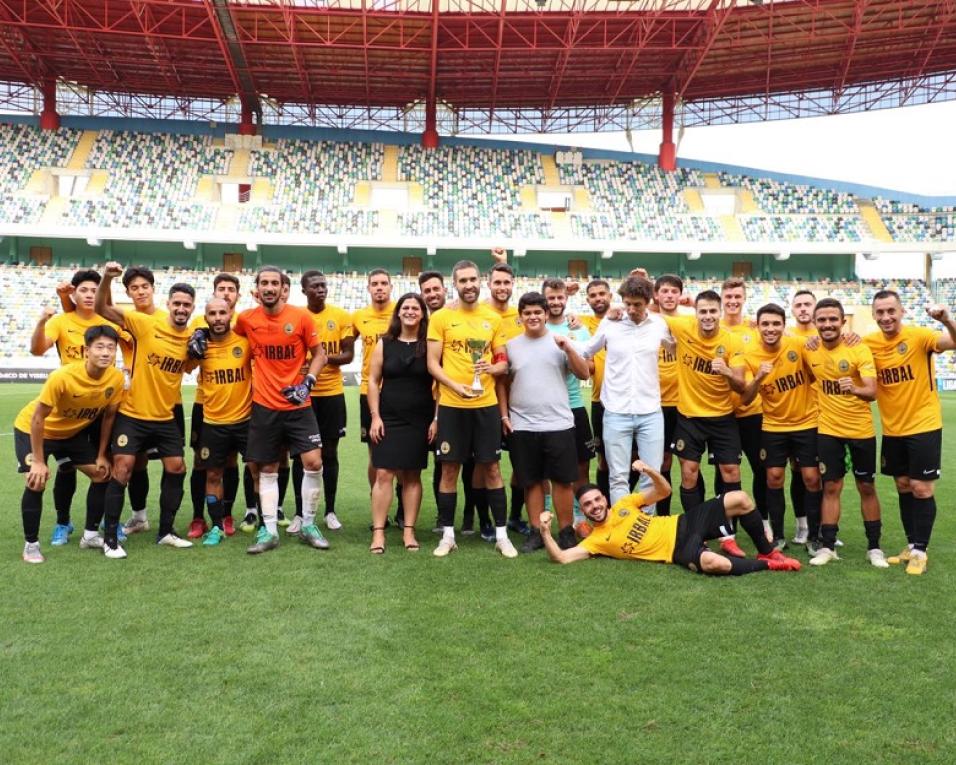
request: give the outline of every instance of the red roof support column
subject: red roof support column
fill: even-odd
[[[253,120],[253,111],[252,106],[243,102],[241,106],[241,116],[238,131],[240,135],[256,135],[256,126]]]
[[[44,80],[41,90],[43,101],[43,109],[40,116],[40,128],[43,130],[57,130],[60,126],[60,116],[56,110],[56,80],[51,78]]]
[[[438,46],[439,0],[432,0],[432,15],[430,75],[428,90],[425,103],[425,128],[422,138],[422,144],[425,148],[432,149],[437,148],[439,144],[439,135],[437,131],[437,80]]]
[[[659,151],[658,164],[661,169],[668,172],[676,171],[676,147],[673,141],[673,128],[675,105],[675,94],[671,92],[663,93],[662,104],[662,140]]]

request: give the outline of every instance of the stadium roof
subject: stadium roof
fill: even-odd
[[[274,112],[294,107],[314,124],[348,124],[357,112],[382,115],[380,126],[417,107],[431,91],[460,129],[537,130],[620,128],[629,116],[658,111],[661,93],[677,93],[685,125],[850,111],[956,98],[956,8],[954,0],[655,0],[540,0],[445,0],[23,0],[0,0],[0,80],[37,86],[54,78],[81,92],[177,98],[183,114],[194,98],[222,104],[238,96],[261,97]]]

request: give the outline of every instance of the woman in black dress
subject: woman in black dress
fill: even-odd
[[[403,539],[406,550],[419,550],[415,534],[415,526],[422,498],[421,471],[427,464],[428,444],[434,440],[437,428],[434,418],[433,380],[427,370],[426,355],[427,309],[419,293],[406,293],[397,302],[387,331],[375,346],[370,363],[368,401],[372,419],[369,432],[375,480],[372,490],[372,538],[370,552],[381,555],[385,550],[384,531],[393,492],[393,481],[398,478],[402,486],[404,513]]]

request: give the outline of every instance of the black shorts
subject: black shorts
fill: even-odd
[[[577,463],[587,462],[594,458],[596,453],[594,438],[591,427],[586,408],[581,407],[572,409],[572,413],[574,420],[574,433],[577,458]]]
[[[763,431],[761,438],[761,448],[760,457],[765,467],[785,467],[791,458],[795,459],[798,465],[802,467],[811,467],[817,465],[817,428],[809,428],[795,431],[777,432]]]
[[[185,425],[184,408],[182,402],[177,402],[172,409],[172,414],[173,418],[181,436],[185,438]],[[145,450],[148,459],[158,459],[162,456],[157,446],[151,446]],[[192,445],[192,435],[190,438],[190,445]]]
[[[154,450],[154,454],[160,458],[167,457],[180,457],[184,455],[183,431],[174,418],[163,421],[145,420],[131,417],[119,412],[115,419],[111,439],[111,449],[114,454],[133,455]]]
[[[672,451],[677,422],[678,415],[676,406],[662,406],[662,411],[664,423],[664,442],[665,452]]]
[[[860,482],[871,483],[875,482],[876,466],[876,436],[862,439],[845,438],[823,434],[817,434],[817,449],[821,478],[824,482],[842,480],[847,470],[847,450],[852,464],[852,471],[855,479]]]
[[[245,458],[247,451],[249,419],[241,422],[232,424],[204,424],[198,449],[197,454],[205,466],[213,468],[224,468],[230,456],[238,451]]]
[[[203,404],[199,403],[193,403],[191,412],[190,435],[189,445],[194,450],[198,448],[201,442],[201,433],[203,425]]]
[[[688,417],[678,414],[671,451],[680,458],[699,463],[702,456],[708,448],[713,454],[718,464],[740,464],[741,454],[741,447],[739,431],[736,420],[733,414],[716,417]]]
[[[360,413],[360,441],[363,443],[370,443],[368,432],[371,426],[371,415],[366,394],[361,394],[359,399]]]
[[[490,406],[468,409],[438,405],[438,432],[436,442],[436,459],[441,462],[448,462],[462,464],[472,460],[480,464],[500,461],[502,435],[500,414],[497,404]]]
[[[338,441],[346,435],[346,407],[344,393],[327,396],[311,396],[312,409],[316,419],[323,446],[327,448],[336,446]]]
[[[312,408],[306,407],[290,410],[274,410],[253,401],[248,431],[248,447],[245,456],[246,461],[264,464],[277,462],[285,448],[293,456],[321,448],[321,438]]]
[[[686,567],[693,571],[701,571],[700,554],[706,550],[705,541],[732,535],[734,533],[732,523],[727,519],[724,508],[723,496],[719,495],[686,512],[679,517],[673,559],[673,563]]]
[[[603,427],[604,405],[599,401],[592,401],[591,408],[591,422],[595,452],[602,456],[604,455],[603,432]]]
[[[69,465],[95,465],[98,449],[98,437],[94,445],[90,432],[92,424],[71,437],[64,439],[44,439],[43,446],[44,454],[48,459],[52,454],[58,467]],[[30,435],[15,428],[14,433],[14,441],[15,451],[18,463],[18,472],[27,474],[33,461]]]
[[[546,480],[564,484],[572,484],[578,477],[576,438],[574,429],[542,432],[530,431],[515,431],[510,436],[510,454],[515,478],[520,486],[527,488]]]
[[[881,446],[881,474],[896,477],[906,476],[912,479],[926,481],[936,480],[940,477],[941,465],[942,433],[941,428],[937,430],[903,436],[883,436]]]

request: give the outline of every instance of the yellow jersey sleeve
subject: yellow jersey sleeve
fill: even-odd
[[[492,348],[503,345],[499,319],[494,313],[478,309],[467,311],[460,309],[442,308],[430,317],[427,338],[430,343],[440,343],[442,350],[442,369],[452,380],[471,387],[474,380],[474,363],[481,359],[492,363]],[[464,398],[443,384],[439,386],[440,405],[456,408],[469,409],[488,407],[497,403],[494,378],[487,374],[481,374],[478,379],[482,389],[480,394],[472,398]]]
[[[366,395],[368,391],[368,380],[372,353],[378,341],[386,332],[395,306],[393,302],[389,304],[383,311],[375,311],[371,305],[357,310],[352,315],[353,332],[355,337],[361,339],[362,359],[360,394]]]
[[[56,348],[61,365],[83,360],[85,356],[85,333],[90,327],[103,325],[111,327],[119,333],[120,329],[117,325],[97,315],[87,319],[81,317],[74,311],[67,313],[57,314],[48,321],[45,327],[45,336],[53,342]]]
[[[602,349],[591,358],[594,365],[594,371],[591,376],[592,386],[592,394],[591,398],[592,402],[600,402],[601,386],[602,386],[607,353],[606,349]],[[580,317],[582,324],[588,331],[590,335],[594,335],[598,326],[601,321],[601,317],[593,315]]]
[[[865,337],[864,342],[873,355],[877,381],[877,402],[880,413],[883,433],[890,436],[905,436],[942,429],[941,407],[937,387],[934,354],[939,352],[939,333],[929,328],[905,326],[895,337],[885,338],[880,330]]]
[[[595,526],[590,535],[578,544],[590,554],[622,559],[641,560],[668,563],[672,562],[675,548],[679,515],[667,516],[649,516],[639,509],[645,505],[640,493],[624,497],[610,508],[605,523]]]

